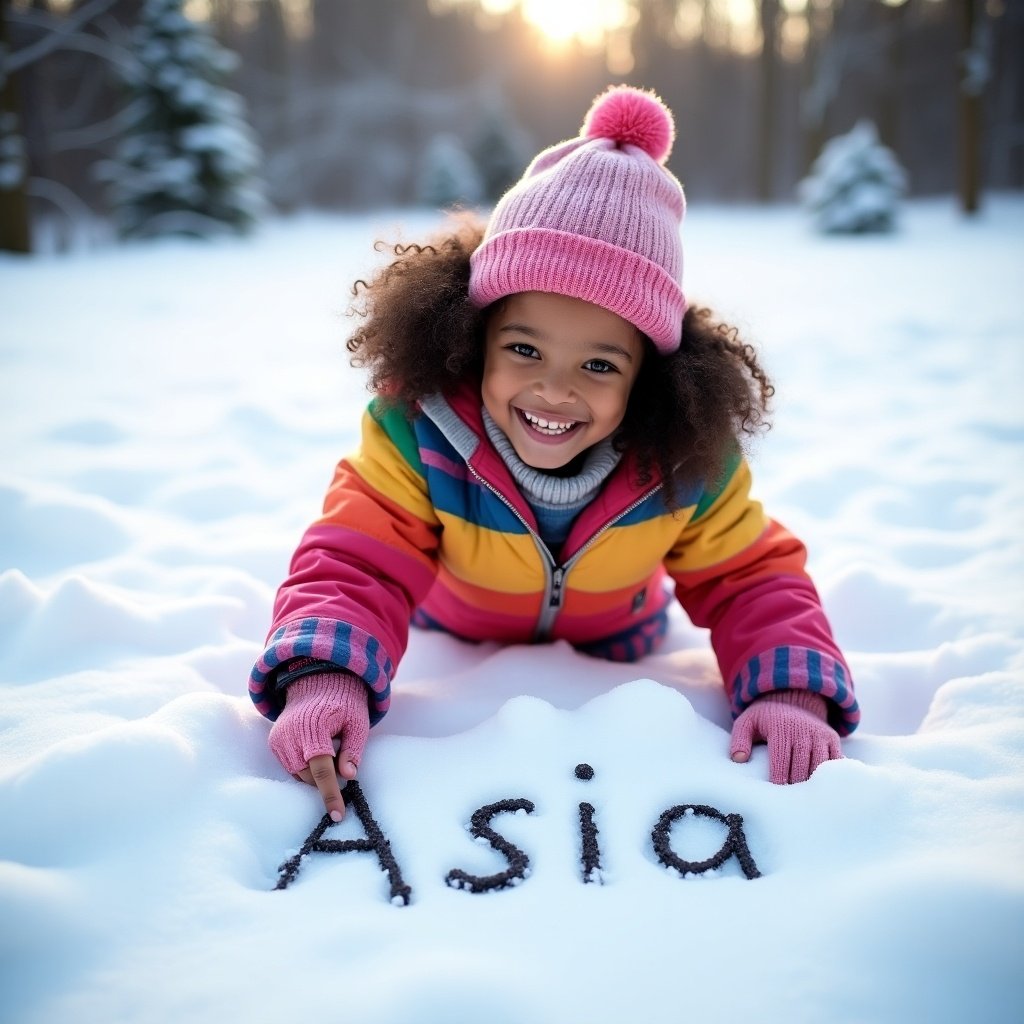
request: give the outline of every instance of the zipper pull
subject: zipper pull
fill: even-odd
[[[554,567],[552,577],[552,587],[549,602],[549,607],[554,608],[560,608],[562,599],[562,589],[565,573],[565,569],[561,567]]]

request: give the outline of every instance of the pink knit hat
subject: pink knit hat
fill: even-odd
[[[680,229],[685,210],[684,192],[678,181],[664,166],[675,136],[671,112],[655,94],[626,86],[612,87],[595,100],[583,124],[581,136],[549,148],[535,158],[520,181],[496,204],[482,244],[471,257],[469,300],[480,309],[506,295],[527,291],[555,292],[595,303],[620,315],[648,336],[663,355],[678,349],[686,303],[682,288],[682,249]]]

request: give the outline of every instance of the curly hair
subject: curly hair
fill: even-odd
[[[669,356],[658,355],[650,341],[615,442],[620,450],[634,452],[641,486],[651,482],[657,473],[665,480],[668,503],[674,507],[677,490],[697,483],[717,483],[723,476],[731,456],[768,423],[768,408],[774,389],[752,346],[740,340],[737,329],[717,320],[709,308],[691,305],[683,318],[681,347]],[[368,389],[411,408],[429,393],[449,394],[467,378],[481,378],[487,310],[476,310],[467,299],[471,255],[483,238],[484,224],[476,217],[465,214],[455,217],[440,234],[424,244],[374,244],[377,251],[390,251],[394,258],[367,281],[355,281],[350,314],[364,319],[346,343],[353,366],[369,370]]]

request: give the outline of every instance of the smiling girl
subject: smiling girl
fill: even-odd
[[[428,245],[394,246],[394,260],[356,289],[364,321],[347,344],[355,365],[367,368],[374,397],[364,415],[360,448],[340,461],[320,519],[305,532],[277,597],[266,649],[251,673],[250,692],[258,709],[273,721],[269,745],[288,772],[317,787],[335,821],[345,813],[338,778],[354,779],[371,725],[383,718],[411,624],[475,641],[533,643],[562,639],[589,655],[630,662],[652,652],[663,637],[673,595],[696,625],[708,628],[734,715],[731,757],[746,762],[754,742],[768,743],[770,780],[778,783],[804,781],[822,761],[841,756],[840,739],[860,718],[851,680],[805,568],[805,547],[750,498],[750,473],[740,443],[764,424],[771,386],[752,349],[708,310],[688,304],[682,288],[683,189],[664,165],[675,135],[671,115],[655,95],[620,86],[597,98],[578,137],[541,152],[483,226],[468,218],[454,223]]]
[[[572,473],[580,456],[613,436],[625,416],[629,395],[644,357],[644,338],[637,329],[616,314],[583,300],[551,293],[525,291],[500,301],[489,317],[486,332],[482,394],[483,405],[491,420],[506,435],[522,462],[537,469],[564,475]]]

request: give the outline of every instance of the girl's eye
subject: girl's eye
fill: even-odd
[[[603,374],[617,372],[617,367],[607,361],[599,359],[593,359],[584,364],[584,368],[596,373]]]
[[[526,343],[516,342],[507,346],[508,349],[518,355],[530,358],[534,358],[538,357],[537,351],[533,346]]]

